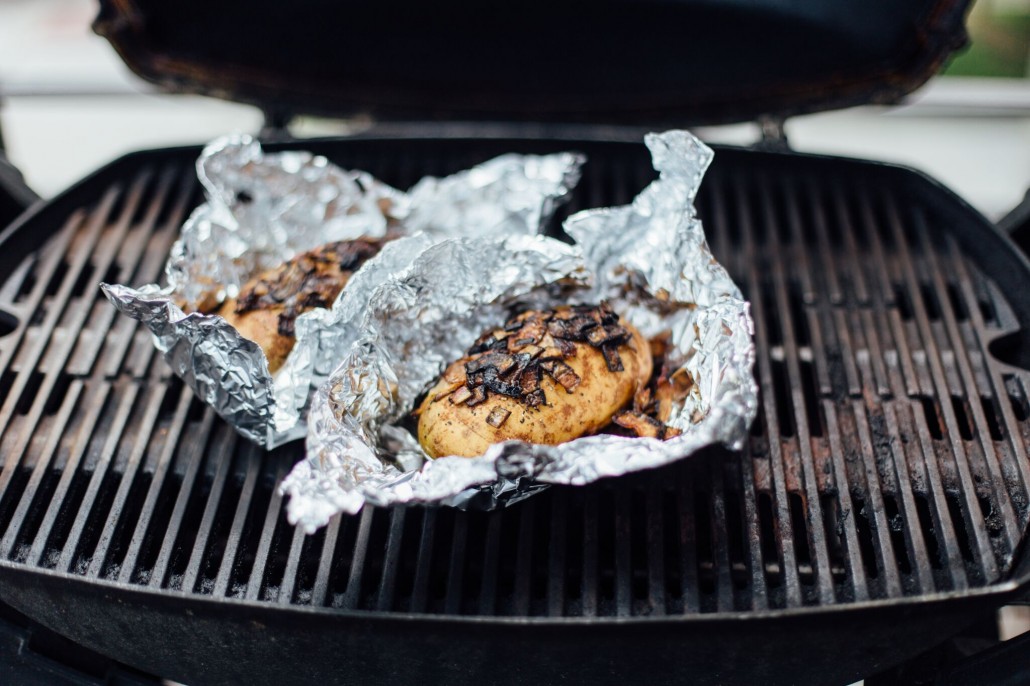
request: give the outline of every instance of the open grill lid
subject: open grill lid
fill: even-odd
[[[478,4],[450,0],[422,3],[394,0],[358,3],[296,0],[287,3],[195,0],[103,0],[94,29],[109,40],[134,72],[168,90],[206,94],[253,104],[280,117],[303,113],[343,117],[366,114],[378,119],[533,121],[680,126],[778,117],[872,102],[889,104],[924,83],[966,39],[963,19],[970,0],[863,0],[841,4],[810,0],[607,0],[591,3],[557,0]]]

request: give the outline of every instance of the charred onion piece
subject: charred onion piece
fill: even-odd
[[[511,412],[501,407],[496,407],[491,411],[486,420],[486,423],[495,428],[501,427],[511,414]]]
[[[449,385],[437,393],[433,402],[447,396],[452,404],[463,403],[471,407],[485,402],[491,393],[515,399],[530,407],[538,407],[548,402],[540,383],[545,373],[569,393],[575,392],[582,380],[563,359],[575,356],[577,343],[586,343],[602,353],[609,371],[620,373],[624,368],[617,348],[632,339],[631,332],[619,324],[619,317],[606,302],[598,306],[564,306],[546,311],[530,311],[508,321],[501,328],[484,333],[468,351],[462,370],[457,363],[448,368],[443,378]],[[491,414],[486,423],[501,422],[505,421]]]
[[[561,385],[566,391],[571,393],[579,386],[581,379],[570,366],[559,360],[547,360],[541,363],[541,367]]]
[[[473,394],[467,404],[477,404],[485,399],[476,394],[477,389],[514,398],[532,407],[546,403],[546,397],[539,384],[543,373],[547,373],[568,392],[575,391],[582,379],[561,359],[575,355],[575,343],[586,343],[602,352],[609,371],[618,372],[624,370],[617,348],[632,339],[630,332],[619,324],[619,317],[605,302],[598,306],[568,306],[542,312],[532,311],[509,320],[499,329],[483,334],[469,350],[465,364],[466,383]]]
[[[486,390],[483,386],[477,386],[472,389],[470,398],[466,401],[466,405],[471,406],[477,405],[486,401],[487,397]]]
[[[313,308],[331,306],[345,284],[346,279],[340,279],[339,274],[355,272],[364,262],[378,253],[385,240],[362,238],[330,243],[295,257],[279,269],[266,272],[244,286],[236,299],[235,314],[244,314],[253,310],[283,308],[278,318],[278,335],[293,337],[295,320],[302,313]]]
[[[654,337],[649,342],[654,364],[654,372],[647,384],[638,388],[634,396],[632,410],[625,410],[614,417],[613,422],[617,425],[630,430],[638,436],[665,439],[672,438],[681,434],[680,430],[667,424],[672,412],[673,403],[681,401],[686,397],[694,381],[684,369],[678,369],[670,374],[670,364],[664,357],[671,348],[670,334],[666,333]]]
[[[449,396],[449,400],[451,403],[456,404],[468,401],[472,396],[472,391],[469,390],[467,386],[462,385]]]
[[[655,438],[664,440],[682,434],[679,429],[666,425],[655,418],[635,410],[626,410],[614,416],[613,421],[618,425],[633,431],[638,437]]]

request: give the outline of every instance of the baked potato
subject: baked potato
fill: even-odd
[[[276,268],[265,271],[252,279],[242,287],[237,297],[226,300],[217,312],[244,337],[259,344],[266,356],[270,371],[274,374],[281,366],[295,343],[294,324],[298,315],[318,307],[330,307],[353,273],[366,261],[379,252],[385,240],[361,238],[354,240],[334,242],[300,254]]]
[[[604,303],[598,306],[565,306],[545,311],[528,311],[510,320],[503,327],[485,332],[463,358],[449,365],[418,408],[418,440],[429,456],[479,456],[492,444],[510,440],[553,445],[597,432],[610,424],[614,415],[633,400],[635,392],[647,384],[652,374],[652,358],[648,341]]]

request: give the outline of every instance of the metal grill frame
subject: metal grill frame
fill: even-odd
[[[505,616],[478,617],[426,615],[422,612],[383,612],[373,608],[357,610],[303,607],[290,602],[280,604],[258,599],[262,592],[261,584],[249,584],[243,599],[200,597],[194,593],[164,589],[132,577],[133,567],[131,555],[139,555],[141,541],[134,536],[129,541],[128,563],[118,570],[113,581],[94,578],[104,572],[104,559],[90,561],[84,571],[89,581],[74,573],[58,573],[12,561],[10,557],[16,552],[17,534],[11,535],[6,525],[29,513],[31,503],[19,504],[20,509],[5,515],[0,550],[0,586],[16,607],[68,635],[81,636],[85,628],[72,619],[82,619],[85,610],[99,600],[112,601],[108,617],[97,617],[90,621],[98,627],[85,642],[101,650],[110,651],[129,663],[162,667],[161,672],[175,677],[177,667],[172,654],[164,654],[150,642],[143,653],[126,660],[124,641],[136,622],[142,632],[154,630],[153,641],[160,639],[159,625],[152,622],[155,618],[174,616],[181,624],[184,612],[205,628],[206,635],[224,635],[230,645],[228,630],[246,632],[246,622],[240,618],[252,617],[263,625],[274,629],[279,641],[292,645],[299,655],[305,653],[305,639],[317,646],[319,634],[330,624],[336,627],[329,632],[342,632],[349,635],[365,634],[366,645],[371,651],[378,641],[388,641],[390,633],[411,634],[414,644],[420,645],[426,631],[444,631],[476,645],[472,650],[482,654],[480,667],[497,657],[488,645],[500,639],[538,646],[545,636],[568,638],[565,629],[582,632],[583,636],[570,642],[568,659],[580,650],[580,660],[588,660],[607,641],[613,644],[610,649],[618,652],[617,645],[631,624],[634,632],[647,634],[654,645],[665,645],[672,651],[679,640],[693,643],[684,656],[686,663],[703,663],[717,654],[729,661],[745,642],[764,642],[768,650],[758,651],[768,656],[771,665],[777,654],[795,647],[793,639],[782,645],[777,635],[785,626],[814,637],[821,626],[827,636],[840,631],[833,623],[847,619],[855,627],[864,626],[879,635],[869,637],[868,643],[877,645],[881,656],[899,655],[902,646],[910,650],[913,644],[928,645],[975,618],[977,612],[1002,603],[1030,579],[1025,556],[1017,554],[1023,534],[1015,517],[1007,517],[1002,523],[1005,538],[1004,549],[1000,554],[992,548],[993,542],[987,534],[976,539],[977,550],[982,560],[1002,560],[994,583],[976,588],[963,588],[962,577],[950,566],[952,591],[904,595],[900,577],[881,580],[896,596],[889,600],[864,600],[860,583],[855,583],[855,599],[838,604],[830,574],[817,574],[815,584],[810,589],[819,605],[806,605],[801,582],[797,576],[800,564],[782,565],[787,599],[785,608],[775,609],[758,597],[752,599],[752,610],[745,612],[733,611],[733,597],[716,597],[716,606],[705,611],[665,617],[634,617],[633,607],[626,608],[632,599],[616,588],[615,607],[611,617],[561,617]],[[945,207],[951,219],[945,227],[961,248],[970,254],[973,262],[1014,283],[1029,283],[1030,268],[1025,260],[1007,240],[992,230],[981,217],[958,199],[925,177],[904,169],[851,160],[829,159],[818,162],[810,156],[782,155],[718,149],[717,160],[743,156],[750,162],[769,165],[788,176],[808,164],[822,164],[845,169],[856,177],[870,177],[898,184],[931,206],[936,203]],[[163,165],[191,163],[199,148],[136,152],[109,165],[49,203],[39,208],[0,236],[0,273],[11,274],[24,255],[34,250],[45,239],[43,228],[57,229],[69,216],[74,219],[79,208],[97,203],[97,190],[133,176],[143,166],[159,168]],[[803,446],[806,433],[811,437],[812,427],[807,424],[801,388],[802,374],[800,346],[793,337],[794,326],[783,326],[778,336],[779,361],[762,355],[756,372],[764,388],[775,387],[775,373],[784,374],[794,395],[793,433]],[[761,293],[754,298],[758,345],[768,347],[770,332],[764,328],[765,317],[761,308],[772,306],[790,313],[790,299],[798,297],[790,292],[786,271],[791,256],[776,251],[776,241],[770,241],[772,249],[762,258],[773,260],[771,289],[756,281],[742,285],[749,294]],[[904,373],[893,379],[883,368],[877,369],[875,355],[868,362],[868,369],[844,366],[844,383],[850,385],[849,396],[861,396],[862,386],[860,378],[873,378],[890,392],[918,395],[922,383],[947,386],[944,367],[929,364],[931,379],[919,379],[915,373]],[[480,141],[439,141],[440,145],[466,148],[516,150],[543,146],[547,149],[579,147],[592,156],[591,149],[628,151],[627,144],[615,142],[514,140]],[[707,207],[712,219],[706,224],[716,255],[736,274],[733,264],[754,256],[754,245],[745,257],[731,250],[727,231],[712,231],[729,225],[729,219],[719,217],[733,210],[724,205]],[[781,471],[774,475],[774,482],[784,489],[777,495],[776,521],[781,525],[778,534],[791,555],[795,554],[789,500],[784,485],[792,476]],[[142,334],[128,340],[121,353],[127,356],[133,369],[139,370],[143,379],[159,372],[161,365],[151,365],[152,351]],[[911,304],[911,321],[921,335],[936,336],[933,326],[943,326],[948,338],[957,331],[955,322],[940,312],[935,325],[930,323],[926,310],[927,304],[918,295]],[[404,146],[405,140],[349,140],[343,141],[305,141],[286,145],[329,152],[364,146],[374,151],[376,146]],[[1005,327],[1014,331],[1017,323],[1030,322],[1030,297],[1008,288],[1005,292],[1010,310],[998,315],[1010,318]],[[810,562],[816,569],[830,570],[830,559],[818,557],[825,549],[825,533],[821,526],[805,526],[812,539],[805,543],[817,549],[815,559]],[[154,180],[158,188],[174,197],[178,206],[185,208],[190,202],[185,190],[176,188],[177,178],[158,176]],[[831,280],[829,302],[843,303],[848,288],[866,289],[866,302],[875,297],[869,285],[850,284],[845,288]],[[283,578],[294,578],[296,560],[305,543],[303,536],[293,536]],[[799,269],[803,307],[818,300],[812,283],[804,284],[804,264]],[[165,442],[167,449],[159,452],[157,466],[166,465],[174,458],[176,437],[171,435]],[[624,178],[609,202],[626,202],[625,188],[640,188],[646,179],[628,184]],[[153,422],[164,400],[153,400],[140,412],[143,422]],[[204,509],[199,530],[209,532],[212,519],[219,515],[216,497],[215,505]],[[874,504],[877,532],[887,531],[890,527],[884,507]],[[920,588],[936,588],[939,584],[930,570],[918,570]],[[776,426],[782,421],[776,410],[766,407],[762,420],[766,427]],[[801,463],[806,473],[813,473],[818,456],[801,451]],[[373,515],[367,514],[358,519],[356,536],[368,535]],[[777,196],[766,193],[763,202],[769,202],[767,218],[771,221],[785,211],[773,207]],[[181,587],[192,588],[200,567],[191,563],[185,566],[194,572],[179,582]],[[814,380],[823,395],[840,379],[820,378],[817,373]],[[140,509],[146,518],[153,509],[150,493],[157,499],[160,490],[147,489],[148,495]],[[614,550],[616,567],[628,565],[632,550]],[[815,238],[824,256],[829,256],[828,236],[818,228]],[[955,410],[942,403],[939,409],[949,426],[956,426]],[[98,542],[109,541],[115,535],[116,521],[99,532]],[[477,635],[486,624],[493,627],[487,646],[477,644]],[[913,503],[902,501],[900,514],[915,519],[919,516]],[[138,202],[143,192],[142,187],[130,186],[124,202]],[[131,421],[134,398],[122,398],[126,411],[119,415],[123,421]],[[172,412],[177,415],[190,413],[190,403],[180,397]],[[727,555],[726,540],[720,541],[716,530],[713,554]],[[761,538],[751,538],[752,557],[762,559]],[[262,540],[263,551],[256,556],[267,561],[268,548],[274,544],[270,535]],[[215,578],[214,594],[227,591],[227,578]],[[13,472],[5,468],[0,474],[0,485],[5,490]],[[890,619],[906,627],[904,634],[885,628]],[[975,403],[968,410],[981,428],[987,419],[977,414]],[[426,662],[425,647],[405,659]],[[769,681],[784,677],[780,669],[764,672]],[[732,580],[720,577],[716,582],[719,589],[732,588]],[[1009,354],[1021,360],[1027,346],[1017,346]],[[922,626],[926,632],[914,641],[910,634],[916,625]],[[834,416],[831,398],[824,401],[825,417]],[[959,370],[965,384],[974,371],[968,366]],[[834,657],[841,674],[847,670],[848,660]],[[920,291],[912,275],[904,275],[912,292]],[[858,553],[858,541],[847,541],[853,559]],[[756,654],[743,651],[738,657],[745,662],[754,660]],[[1004,569],[1006,559],[1015,560],[1021,565],[1009,570]],[[935,620],[936,626],[918,621],[923,613]],[[722,458],[717,454],[710,454],[708,458],[693,458],[714,463]],[[66,392],[73,394],[81,391],[73,379]],[[963,483],[969,484],[968,494],[975,492],[970,475],[965,475]],[[773,468],[783,469],[783,458],[770,460]],[[881,536],[880,544],[890,551],[890,537]],[[726,503],[715,500],[711,506],[725,512]],[[113,496],[121,502],[129,496],[120,489]],[[205,418],[201,431],[212,431],[212,423]],[[223,483],[225,474],[215,473],[213,483]],[[331,526],[326,536],[337,536],[340,528]],[[627,669],[634,661],[627,658],[617,669]],[[834,470],[846,470],[846,466],[831,460]],[[930,237],[926,228],[918,230],[923,241]],[[776,236],[781,229],[771,225],[765,228]],[[81,257],[84,261],[94,259],[95,254],[91,251]],[[273,518],[276,504],[269,508],[266,520]],[[303,626],[315,616],[319,617],[315,626]],[[524,635],[527,630],[518,627],[532,627],[532,639]],[[945,551],[949,556],[962,555],[957,549]],[[224,435],[223,440],[231,443],[237,440],[231,435]],[[315,581],[316,588],[327,583],[323,577]],[[762,576],[766,570],[751,569],[750,573]],[[223,460],[221,469],[230,469],[230,460]],[[137,522],[137,529],[145,534],[147,526]],[[333,673],[328,667],[320,667],[328,678]],[[151,263],[146,268],[156,271],[161,264]],[[774,372],[771,362],[779,362],[780,372]],[[850,568],[860,573],[864,564],[860,563]],[[637,478],[646,489],[648,476]],[[255,483],[244,481],[243,488],[253,488]],[[722,566],[719,573],[730,574],[729,567]],[[159,556],[158,563],[167,565],[170,561]],[[73,523],[69,539],[75,534],[75,526],[85,526]],[[717,185],[720,181],[717,174],[709,183]],[[816,491],[809,502],[820,502]],[[100,202],[115,202],[115,198],[101,198]],[[122,482],[131,484],[133,479],[122,476]],[[285,591],[286,598],[292,598],[292,588]],[[190,465],[201,466],[199,460],[190,460]],[[72,564],[70,560],[58,560],[58,564]],[[280,460],[279,472],[288,465]],[[161,555],[171,555],[176,551],[162,551]],[[224,618],[231,607],[232,619]],[[723,478],[716,469],[713,478]],[[938,297],[942,297],[945,289],[938,289]],[[43,551],[28,550],[30,556]],[[66,352],[72,353],[73,339]],[[832,450],[839,457],[844,450]],[[854,534],[854,527],[846,527],[850,534]],[[117,246],[108,246],[111,255]],[[150,620],[139,618],[149,613]],[[127,616],[125,608],[134,608]],[[749,674],[757,674],[753,665]],[[604,678],[599,671],[595,679]],[[808,332],[820,330],[817,325]]]

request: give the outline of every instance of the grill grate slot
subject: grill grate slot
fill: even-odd
[[[38,254],[29,255],[0,288],[0,555],[15,564],[191,595],[367,611],[478,615],[618,617],[670,615],[817,606],[981,586],[1001,579],[1028,518],[1030,414],[1025,374],[997,363],[988,346],[1014,321],[1001,289],[967,259],[953,235],[936,228],[937,210],[864,169],[860,179],[822,161],[799,162],[785,172],[770,162],[746,164],[732,156],[716,161],[697,201],[714,250],[752,301],[762,405],[743,453],[713,449],[668,469],[575,488],[556,488],[505,510],[487,513],[418,508],[363,511],[308,537],[287,524],[277,485],[302,448],[297,444],[266,453],[238,438],[156,360],[147,332],[114,313],[94,287],[99,280],[139,283],[157,279],[182,220],[201,197],[190,164],[140,165],[71,216]],[[593,155],[568,211],[626,201],[654,175],[642,159],[606,150]],[[483,150],[457,149],[442,155],[416,146],[395,158],[366,149],[337,157],[342,164],[368,170],[404,188],[426,173],[445,174],[489,156]]]

